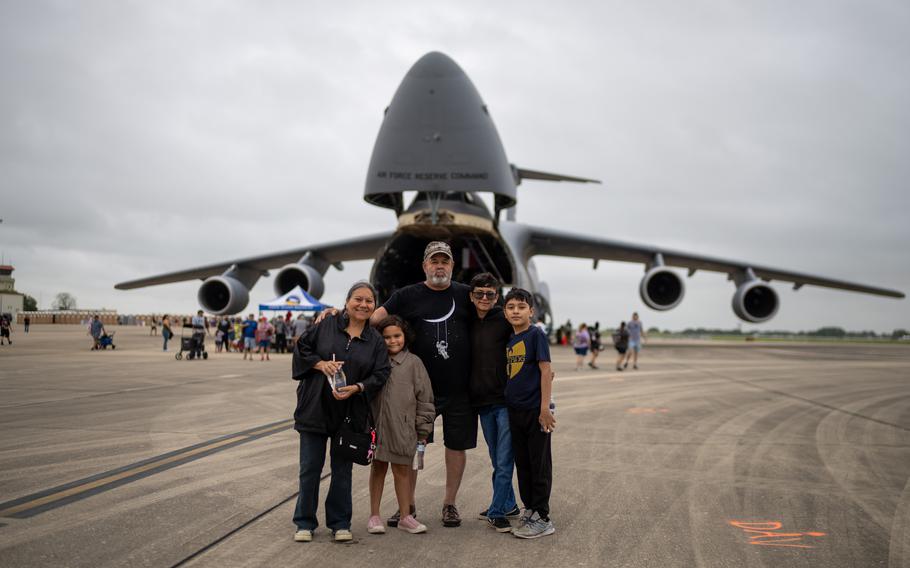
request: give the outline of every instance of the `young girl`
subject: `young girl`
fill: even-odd
[[[415,519],[414,493],[417,473],[412,467],[417,444],[425,441],[432,432],[435,415],[435,405],[430,381],[424,365],[419,358],[408,351],[406,347],[408,329],[406,323],[396,315],[385,318],[377,327],[384,339],[392,366],[391,376],[380,393],[372,402],[372,410],[377,426],[378,445],[371,465],[370,482],[370,495],[371,513],[367,527],[369,533],[378,534],[384,533],[385,529],[379,511],[386,474],[390,462],[401,517],[398,523],[398,528],[413,534],[425,532],[427,528]]]

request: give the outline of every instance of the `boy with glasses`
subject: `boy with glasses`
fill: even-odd
[[[505,349],[513,330],[504,315],[502,308],[496,305],[501,284],[494,276],[488,273],[480,273],[470,281],[470,297],[476,311],[476,316],[471,323],[472,364],[469,388],[471,403],[478,415],[493,467],[492,481],[493,493],[489,507],[478,515],[498,532],[510,532],[512,528],[508,518],[516,518],[521,514],[516,504],[512,481],[514,463],[508,413],[505,403],[506,369]]]

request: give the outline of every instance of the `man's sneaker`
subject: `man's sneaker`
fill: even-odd
[[[626,361],[623,366],[623,368],[627,368],[628,366],[628,361]]]
[[[510,523],[505,517],[500,517],[496,518],[488,518],[487,521],[490,527],[494,529],[498,532],[509,532],[513,529]]]
[[[299,542],[312,542],[313,532],[314,531],[305,529],[298,529],[294,535],[294,541]]]
[[[396,511],[392,516],[387,519],[386,523],[388,527],[397,527],[401,517],[400,511],[396,509]],[[416,518],[416,506],[410,506],[410,515]]]
[[[368,533],[373,534],[385,534],[385,527],[381,519],[378,515],[374,515],[369,518],[367,525]]]
[[[461,518],[455,505],[450,504],[448,505],[444,505],[442,511],[442,522],[445,527],[457,527],[461,525]]]
[[[521,510],[516,504],[511,510],[505,513],[505,517],[511,519],[515,519],[520,518],[521,514]],[[478,514],[478,520],[487,520],[488,516],[488,508]]]
[[[335,542],[349,542],[353,540],[353,536],[350,530],[344,529],[338,529],[333,532]]]
[[[511,531],[516,537],[526,539],[531,539],[549,535],[555,533],[555,527],[551,520],[543,520],[540,516],[535,513],[534,516],[529,518],[527,523]]]
[[[417,534],[427,532],[427,527],[418,522],[413,516],[409,515],[399,520],[398,528],[412,534]]]

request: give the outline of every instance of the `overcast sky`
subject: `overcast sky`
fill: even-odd
[[[520,189],[519,221],[910,291],[910,159],[910,5],[906,1],[584,2],[570,9],[550,2],[361,3],[247,2],[0,2],[0,250],[16,268],[17,289],[39,298],[44,309],[61,290],[75,295],[81,308],[115,308],[124,313],[196,310],[197,282],[115,292],[117,281],[394,228],[395,214],[362,201],[366,170],[385,107],[410,66],[427,51],[443,51],[468,73],[491,111],[511,162],[522,167],[604,179],[603,187],[526,181]],[[550,284],[556,320],[616,322],[638,309],[648,327],[737,326],[730,304],[734,288],[721,274],[699,273],[687,280],[686,298],[678,309],[661,313],[644,308],[637,291],[642,267],[568,259],[537,258],[539,273]],[[760,329],[812,329],[825,325],[883,331],[910,326],[910,302],[807,287],[797,292],[780,282],[781,311]],[[325,301],[338,304],[351,281],[368,276],[370,262],[357,262],[327,273]],[[251,304],[273,298],[271,279],[262,279],[251,293]]]

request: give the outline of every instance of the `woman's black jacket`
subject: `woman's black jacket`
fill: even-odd
[[[296,430],[330,435],[334,435],[346,415],[350,413],[353,427],[361,431],[364,427],[369,400],[382,389],[390,375],[390,364],[385,344],[380,334],[367,323],[360,337],[351,338],[345,330],[348,324],[347,314],[326,317],[318,326],[311,326],[297,341],[293,355],[292,378],[297,381],[297,404],[294,414]],[[343,401],[335,400],[325,375],[313,367],[321,360],[332,360],[333,353],[337,361],[344,361],[343,369],[349,385],[362,383],[366,392],[358,393]]]

